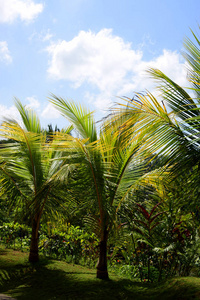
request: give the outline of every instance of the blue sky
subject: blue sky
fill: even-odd
[[[14,97],[19,98],[23,104],[35,109],[41,120],[42,126],[46,128],[48,124],[58,125],[60,128],[65,126],[66,122],[48,102],[48,97],[53,93],[66,99],[72,99],[94,110],[96,119],[100,119],[113,102],[118,101],[117,97],[124,96],[132,97],[134,92],[139,92],[147,90],[154,91],[153,82],[147,77],[145,70],[150,67],[159,68],[183,86],[187,86],[186,75],[186,65],[180,53],[183,49],[182,44],[185,36],[192,37],[189,27],[197,33],[200,16],[200,0],[142,0],[138,1],[132,0],[37,0],[0,0],[0,120],[3,116],[18,118],[14,103]]]

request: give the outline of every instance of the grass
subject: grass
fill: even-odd
[[[11,296],[19,300],[49,300],[57,299],[61,300],[90,299],[100,300],[115,299],[121,299],[125,300],[132,299],[160,299],[164,300],[171,299],[181,300],[196,299],[200,299],[200,279],[195,277],[175,278],[161,284],[154,284],[142,283],[121,278],[114,275],[110,274],[110,280],[104,281],[95,278],[96,271],[77,265],[68,264],[62,261],[42,259],[39,263],[34,266],[28,263],[28,257],[27,253],[5,249],[4,247],[0,246],[0,292]]]

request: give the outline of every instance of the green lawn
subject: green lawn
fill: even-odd
[[[64,262],[60,261],[42,259],[34,268],[27,262],[28,254],[6,249],[0,246],[0,264],[1,268],[0,275],[0,293],[4,293],[12,296],[18,300],[34,300],[65,299],[69,300],[80,299],[100,299],[104,300],[109,299],[157,299],[161,300],[170,299],[178,300],[191,299],[200,299],[200,279],[193,277],[171,279],[167,282],[158,285],[156,284],[141,283],[121,278],[111,274],[109,281],[102,281],[95,278],[95,270],[93,270],[76,265],[68,264]]]

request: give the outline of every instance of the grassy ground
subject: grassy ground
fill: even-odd
[[[132,299],[155,299],[164,300],[171,299],[177,300],[200,299],[200,279],[194,277],[180,278],[172,279],[159,285],[155,284],[141,283],[133,281],[127,279],[123,279],[111,274],[109,281],[103,281],[95,278],[95,270],[88,269],[77,265],[68,264],[64,262],[52,260],[47,260],[43,259],[34,267],[27,262],[28,254],[6,249],[0,246],[0,293],[4,293],[10,295],[18,300],[49,300],[58,299],[62,300],[89,299],[102,300],[113,299],[121,299],[125,300]]]

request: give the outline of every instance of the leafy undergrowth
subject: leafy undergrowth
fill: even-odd
[[[79,299],[124,299],[122,300],[131,299],[174,299],[178,300],[195,299],[200,299],[200,279],[195,277],[179,278],[175,278],[161,284],[154,284],[142,283],[118,277],[114,275],[110,274],[110,280],[104,281],[95,278],[95,270],[93,270],[76,265],[68,264],[62,261],[49,260],[45,259],[41,259],[40,263],[33,266],[27,262],[28,254],[10,250],[0,247],[0,293],[4,293],[12,296],[18,300],[36,300],[44,299],[42,300],[58,299],[62,300]]]

